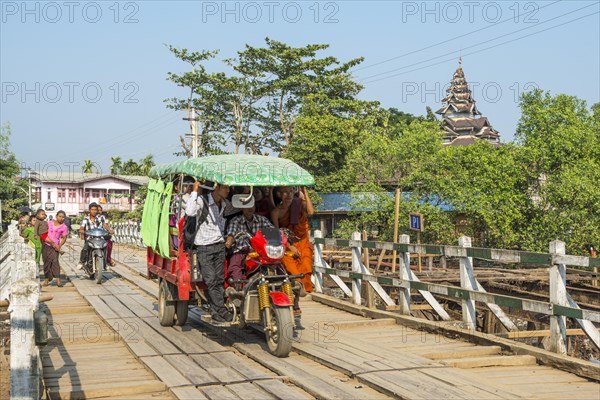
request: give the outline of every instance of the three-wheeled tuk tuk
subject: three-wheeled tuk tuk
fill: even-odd
[[[174,180],[180,183],[189,178],[202,182],[204,188],[209,190],[217,184],[250,187],[250,195],[245,195],[249,201],[253,187],[300,186],[314,185],[314,179],[309,173],[293,162],[285,159],[258,155],[219,155],[191,159],[153,167],[149,174],[151,178],[142,219],[142,236],[147,248],[148,278],[157,277],[159,281],[158,314],[161,325],[166,326],[186,324],[189,306],[207,304],[206,287],[202,279],[193,250],[186,251],[184,247],[182,210],[183,184],[177,185],[180,193],[172,193]],[[249,324],[263,326],[270,351],[276,356],[286,357],[291,349],[295,329],[292,304],[300,289],[295,275],[288,275],[281,262],[285,253],[288,237],[286,231],[272,228],[259,230],[253,235],[247,235],[251,246],[250,252],[245,260],[246,270],[245,279],[235,282],[227,281],[231,286],[226,292],[225,304],[234,316],[233,324],[243,327]],[[175,217],[178,227],[177,236],[172,239],[173,227],[168,224]]]

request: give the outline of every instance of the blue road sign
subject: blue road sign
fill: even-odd
[[[419,231],[423,231],[423,220],[422,215],[416,213],[408,215],[410,216],[410,229],[412,230]]]

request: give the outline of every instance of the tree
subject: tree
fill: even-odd
[[[523,95],[521,101],[522,115],[517,128],[516,140],[523,148],[523,161],[526,166],[526,172],[529,194],[533,201],[526,217],[529,225],[522,233],[522,241],[527,248],[540,251],[547,251],[548,241],[559,239],[566,242],[568,251],[578,253],[587,244],[592,243],[596,244],[600,235],[600,216],[598,212],[600,204],[600,149],[600,109],[598,105],[592,106],[589,110],[584,100],[563,94],[554,96],[541,90],[535,90]]]
[[[209,74],[203,64],[214,58],[219,52],[206,50],[199,52],[190,52],[187,48],[179,49],[167,44],[170,52],[177,58],[191,66],[192,70],[182,74],[168,73],[168,80],[179,86],[190,90],[187,99],[171,98],[165,100],[167,107],[176,110],[188,110],[188,118],[199,118],[200,127],[198,153],[200,155],[211,154],[224,145],[224,138],[222,132],[224,123],[227,113],[223,94],[220,90],[223,74]],[[191,145],[186,143],[184,137],[179,137],[185,154],[188,158],[192,156]],[[193,107],[196,111],[195,115],[191,115]]]
[[[112,176],[113,175],[117,175],[121,173],[122,166],[122,162],[121,157],[117,157],[119,156],[115,157],[111,157],[111,159],[112,163],[110,168]]]
[[[377,103],[348,99],[330,99],[325,93],[319,93],[306,96],[299,116],[296,123],[294,140],[286,151],[286,157],[298,163],[316,177],[316,190],[323,191],[347,191],[356,183],[357,177],[353,170],[348,168],[348,156],[358,147],[369,134],[378,129],[379,120],[384,117]]]
[[[142,185],[138,187],[135,193],[135,197],[136,207],[133,211],[126,213],[124,217],[140,221],[143,213],[143,209],[145,201],[147,196],[147,191],[148,187],[146,183],[146,185]]]
[[[148,175],[149,172],[152,167],[156,165],[153,158],[153,155],[148,155],[141,160],[140,161],[138,170],[141,175]]]
[[[389,116],[387,120],[383,119],[379,129],[371,130],[360,144],[354,148],[348,158],[348,169],[351,175],[358,177],[358,181],[352,189],[357,200],[353,206],[355,210],[371,210],[367,212],[352,212],[352,218],[345,222],[345,230],[366,229],[376,233],[380,240],[392,240],[393,234],[395,201],[391,194],[395,188],[400,188],[403,192],[400,210],[401,216],[417,211],[424,215],[428,222],[428,227],[433,227],[424,233],[423,239],[433,243],[445,243],[451,231],[451,220],[435,202],[428,202],[415,195],[410,195],[414,190],[414,186],[419,183],[419,174],[423,166],[436,159],[442,148],[439,125],[393,109],[382,111]],[[399,233],[411,234],[403,224]],[[373,194],[365,197],[364,192]]]
[[[90,160],[84,160],[84,164],[82,167],[83,174],[84,173],[93,173],[93,169],[95,168],[95,164]]]
[[[168,79],[180,86],[188,88],[190,92],[188,99],[171,98],[166,100],[173,109],[189,109],[195,107],[201,120],[203,143],[208,143],[208,149],[217,152],[228,145],[232,146],[235,153],[240,152],[242,147],[246,153],[263,154],[268,148],[281,153],[292,143],[296,122],[305,96],[320,93],[332,99],[352,99],[362,87],[351,79],[348,70],[363,60],[358,58],[342,64],[334,57],[317,58],[317,52],[327,49],[328,45],[315,44],[297,48],[266,38],[266,47],[254,47],[247,45],[237,58],[224,60],[225,64],[233,70],[233,74],[221,72],[209,73],[204,65],[209,62],[217,55],[217,51],[190,52],[186,49],[179,49],[169,46],[169,50],[178,58],[191,65],[192,71],[180,75],[169,73]],[[183,141],[185,154],[189,154],[189,147]]]
[[[125,175],[141,175],[141,167],[137,162],[130,158],[123,164],[122,173]]]
[[[20,166],[15,156],[10,149],[11,126],[9,122],[0,125],[0,196],[2,211],[2,220],[0,224],[7,223],[14,219],[18,219],[18,212],[16,209],[27,204],[27,194],[29,189],[27,181],[22,179],[17,179],[20,172]]]
[[[266,37],[266,47],[254,47],[247,45],[244,51],[238,53],[239,64],[233,68],[243,76],[252,76],[264,79],[261,94],[266,106],[259,110],[258,123],[270,147],[277,152],[285,152],[292,142],[298,117],[305,97],[311,94],[321,93],[332,99],[352,99],[363,87],[351,79],[349,70],[364,60],[358,57],[342,64],[333,56],[318,58],[317,53],[330,47],[326,44],[309,44],[303,47],[294,47]]]
[[[435,158],[424,164],[413,178],[413,193],[423,202],[449,208],[449,212],[457,223],[465,221],[456,233],[473,237],[477,245],[483,247],[518,248],[520,237],[519,232],[526,220],[526,212],[532,203],[527,192],[527,181],[525,167],[521,160],[521,150],[513,145],[494,146],[482,140],[472,145],[461,147],[447,146],[437,153]]]

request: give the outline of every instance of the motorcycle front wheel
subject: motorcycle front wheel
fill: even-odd
[[[95,274],[96,283],[101,285],[103,274],[103,262],[101,262],[105,259],[99,257],[98,255],[94,254],[93,257],[93,266]]]
[[[267,344],[270,352],[277,357],[284,358],[288,356],[292,348],[294,324],[291,307],[282,307],[272,306],[271,311],[271,320],[273,329],[265,331]]]

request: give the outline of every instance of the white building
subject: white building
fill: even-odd
[[[149,178],[145,176],[117,175],[86,173],[65,173],[48,171],[41,174],[32,174],[31,177],[35,202],[34,210],[41,207],[50,215],[55,215],[57,211],[62,210],[69,216],[73,216],[88,210],[89,204],[93,202],[100,204],[104,211],[115,209],[125,212],[133,211],[136,206],[135,195],[139,187],[148,183]]]

